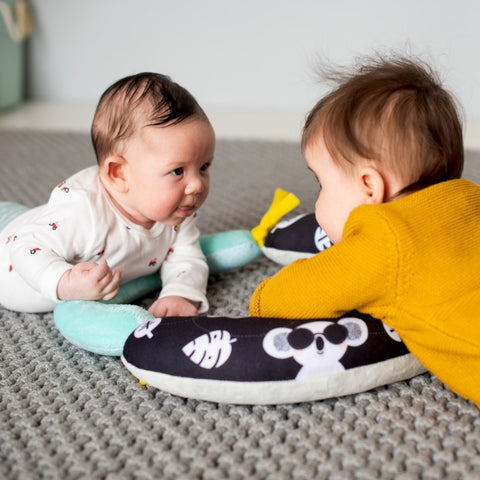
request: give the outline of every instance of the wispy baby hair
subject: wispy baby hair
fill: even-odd
[[[337,86],[316,104],[307,117],[302,135],[302,150],[322,136],[331,157],[347,170],[359,160],[371,160],[378,168],[397,174],[406,186],[400,193],[410,192],[446,180],[460,177],[463,169],[463,137],[460,117],[454,98],[443,88],[435,71],[421,60],[399,56],[384,57],[380,55],[359,61],[352,71],[322,66],[320,73],[323,79],[333,83]]]
[[[170,77],[157,73],[145,72],[123,78],[117,81],[106,90],[101,97],[96,110],[91,131],[93,145],[99,164],[110,154],[120,154],[123,142],[133,136],[139,129],[150,126],[168,126],[177,124],[192,116],[197,116],[208,121],[205,114],[193,96],[183,87],[172,81]]]

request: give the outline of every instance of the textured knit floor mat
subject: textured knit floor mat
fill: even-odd
[[[97,356],[72,346],[56,331],[52,314],[38,315],[0,311],[1,336],[0,360],[0,478],[11,479],[273,479],[475,479],[480,478],[480,410],[454,394],[430,373],[357,395],[289,406],[238,406],[186,400],[138,384],[117,358]],[[211,195],[198,216],[202,233],[253,227],[269,205],[275,186],[297,193],[302,202],[296,213],[313,211],[317,185],[306,169],[297,143],[219,141],[212,173]],[[0,200],[20,201],[30,206],[46,201],[51,188],[61,179],[95,162],[88,134],[5,131],[0,132]],[[248,314],[248,299],[261,280],[281,268],[264,257],[240,270],[210,277],[208,289],[212,315],[242,316]],[[480,182],[480,153],[467,152],[466,177]]]

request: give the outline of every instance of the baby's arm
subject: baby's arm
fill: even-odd
[[[13,240],[8,244],[11,267],[23,280],[27,284],[47,299],[56,302],[60,299],[96,299],[110,296],[114,293],[120,272],[112,273],[106,262],[101,269],[93,262],[86,267],[85,262],[95,259],[96,255],[103,247],[105,239],[103,233],[96,226],[96,216],[92,214],[89,202],[71,190],[69,196],[57,201],[53,193],[49,204],[33,209],[7,227],[12,229]],[[88,287],[85,283],[90,281],[94,282]],[[81,228],[79,228],[79,219],[81,219]],[[95,235],[96,230],[101,234]],[[80,295],[86,292],[87,296]]]
[[[345,239],[321,253],[309,259],[299,260],[283,268],[275,275],[263,281],[254,293],[250,301],[250,314],[253,316],[283,318],[303,318],[336,317],[355,309],[361,310],[374,301],[388,305],[392,294],[396,291],[394,283],[396,277],[389,251],[381,235],[377,239],[361,234]]]
[[[117,268],[113,273],[106,260],[102,259],[98,264],[94,262],[86,262],[80,263],[65,272],[60,279],[57,286],[57,295],[59,300],[109,300],[115,297],[118,293],[121,274],[121,269]]]
[[[206,296],[206,289],[208,278],[208,266],[199,244],[199,232],[194,218],[189,218],[179,227],[176,239],[167,258],[161,268],[162,283],[163,287],[158,300],[150,307],[157,311],[164,310],[165,305],[168,305],[169,316],[174,315],[170,312],[183,312],[176,315],[188,316],[206,312],[208,308],[208,302]]]

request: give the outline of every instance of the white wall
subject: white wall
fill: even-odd
[[[36,29],[30,44],[28,86],[29,97],[35,100],[55,102],[95,102],[106,87],[120,77],[140,71],[151,70],[168,74],[191,91],[206,110],[222,108],[258,111],[276,110],[306,112],[323,91],[316,83],[313,73],[315,55],[321,54],[338,63],[348,63],[357,55],[394,48],[413,52],[431,60],[440,71],[447,87],[453,91],[462,103],[468,122],[480,122],[480,74],[478,50],[480,46],[480,3],[476,0],[329,0],[131,0],[31,0]]]

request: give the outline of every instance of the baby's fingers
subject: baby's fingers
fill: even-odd
[[[113,274],[109,282],[104,285],[102,291],[103,296],[102,297],[103,300],[110,300],[118,294],[121,275],[121,269],[117,268]]]
[[[119,277],[117,273],[112,271],[106,260],[102,260],[96,267],[94,272],[92,272],[98,285],[99,285],[101,289],[106,288],[110,284],[116,279],[118,283]]]
[[[153,302],[151,306],[149,307],[148,312],[152,314],[155,318],[166,316],[167,312],[167,308],[163,300],[161,299],[157,299],[157,300]]]
[[[117,288],[110,292],[102,296],[101,300],[107,301],[112,299],[115,298],[119,291],[119,286],[117,286]]]
[[[121,268],[117,268],[114,273],[112,278],[110,282],[110,286],[111,285],[118,289],[122,272]]]
[[[112,274],[112,271],[110,267],[105,259],[102,259],[97,265],[95,269],[95,274],[99,281],[100,280],[104,278],[110,279]]]

